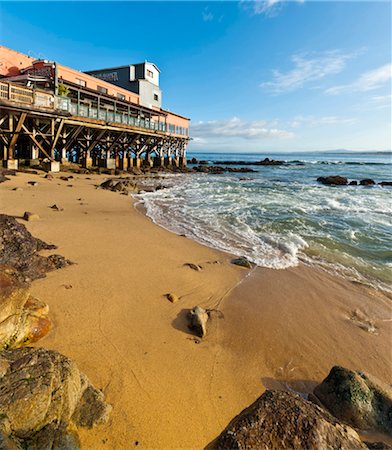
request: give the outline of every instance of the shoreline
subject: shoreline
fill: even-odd
[[[71,182],[60,181],[57,173],[51,181],[43,179],[43,175],[19,173],[1,185],[3,213],[20,216],[26,209],[41,215],[39,222],[23,222],[34,236],[58,245],[60,253],[77,263],[33,282],[31,292],[49,304],[54,326],[53,331],[36,345],[55,349],[72,358],[98,388],[102,389],[113,410],[109,423],[91,432],[80,430],[83,448],[127,448],[139,445],[143,448],[202,448],[221,432],[226,423],[267,388],[308,389],[311,382],[318,382],[326,376],[331,366],[337,363],[369,372],[388,383],[391,364],[389,344],[392,332],[390,299],[379,292],[303,267],[277,270],[257,268],[247,277],[248,271],[230,264],[229,255],[173,233],[157,225],[135,206],[135,199],[93,187],[94,182],[105,177],[97,175],[75,175]],[[187,331],[184,312],[197,304],[205,308],[220,309],[224,318],[213,315],[206,338],[201,341]],[[172,305],[163,295],[174,291],[181,299]],[[182,265],[189,262],[203,265],[203,271],[197,272]],[[48,207],[54,203],[59,204],[65,211],[55,212]],[[367,321],[374,322],[375,333],[366,331]],[[37,187],[27,187],[30,179],[40,182]],[[11,191],[15,186],[23,186],[23,192]],[[363,316],[355,315],[356,308],[362,310]]]

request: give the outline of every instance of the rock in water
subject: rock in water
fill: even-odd
[[[358,371],[352,371],[343,367],[335,366],[331,370],[326,379],[314,389],[314,393],[321,403],[338,418],[360,429],[373,429],[392,434],[392,391],[391,387],[384,384],[380,381],[368,374]]]
[[[10,216],[0,214],[0,265],[5,265],[16,269],[20,274],[21,278],[35,279],[44,277],[46,272],[51,271],[72,263],[68,260],[65,260],[61,255],[52,255],[49,257],[45,257],[38,254],[39,251],[55,249],[56,245],[51,245],[33,237],[23,224],[17,223],[16,219]]]
[[[214,450],[242,449],[267,450],[273,449],[286,450],[301,450],[305,449],[320,450],[358,450],[367,448],[360,440],[358,434],[351,428],[340,423],[328,413],[312,403],[293,393],[280,391],[266,391],[263,395],[231,421],[227,427],[214,442],[208,445],[205,449]]]
[[[321,177],[317,178],[317,181],[323,183],[321,184],[330,185],[347,185],[348,181],[346,177],[336,176],[328,176],[326,177]]]
[[[375,185],[375,181],[372,179],[364,179],[360,181],[360,185],[365,185],[363,186],[371,185]]]
[[[56,352],[39,348],[24,347],[19,349],[4,351],[0,353],[0,361],[9,365],[5,373],[0,379],[0,428],[3,440],[8,439],[12,442],[17,442],[21,446],[16,448],[41,449],[79,449],[79,443],[76,428],[78,426],[90,428],[107,420],[111,407],[104,402],[102,393],[93,387],[85,376],[81,374],[75,364],[71,360]]]
[[[189,328],[196,333],[199,337],[203,338],[206,334],[206,327],[209,316],[208,312],[199,306],[196,306],[188,312]]]
[[[245,257],[242,257],[234,259],[231,262],[232,264],[247,268],[251,269],[252,267],[252,265],[250,261]]]

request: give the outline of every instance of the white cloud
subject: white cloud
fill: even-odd
[[[237,138],[251,140],[255,140],[269,138],[289,138],[293,137],[293,132],[278,128],[276,123],[262,120],[258,121],[252,121],[248,122],[234,116],[233,118],[219,121],[201,121],[196,123],[191,126],[191,134],[196,143],[206,143],[209,139],[224,138]]]
[[[334,95],[346,92],[362,92],[374,90],[379,88],[383,86],[391,80],[392,76],[392,64],[386,64],[378,68],[364,73],[358,78],[351,83],[342,85],[335,86],[330,88],[325,91],[328,94]]]
[[[202,12],[202,18],[204,22],[210,22],[214,20],[214,14],[209,10],[208,6],[204,8]]]
[[[347,54],[343,53],[339,50],[332,50],[317,54],[295,54],[290,58],[295,67],[284,73],[278,70],[273,71],[273,81],[263,82],[260,86],[275,93],[289,92],[301,88],[306,84],[321,80],[329,75],[333,75],[341,72],[345,67],[347,61],[355,56],[354,54]]]
[[[311,115],[309,116],[297,116],[291,121],[289,125],[293,128],[297,128],[303,126],[308,126],[312,127],[328,125],[353,124],[357,122],[355,118],[335,116],[330,116],[316,117]]]
[[[282,9],[285,3],[289,1],[296,3],[301,3],[301,4],[305,2],[305,0],[255,0],[251,1],[247,0],[241,0],[240,3],[242,7],[251,12],[252,15],[260,15],[262,14],[268,17],[275,17]]]

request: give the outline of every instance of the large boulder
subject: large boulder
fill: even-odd
[[[51,327],[51,322],[48,316],[49,309],[47,305],[38,299],[31,296],[27,286],[21,284],[15,280],[15,273],[13,269],[8,269],[3,267],[0,271],[0,349],[14,348],[36,342],[47,334]]]
[[[0,265],[4,265],[16,269],[21,280],[31,280],[44,277],[46,272],[71,264],[72,263],[59,255],[53,255],[46,257],[39,255],[40,250],[48,250],[55,249],[56,245],[48,244],[39,239],[33,237],[23,224],[19,224],[14,217],[0,214]]]
[[[348,183],[348,181],[346,177],[336,176],[329,176],[325,177],[321,177],[317,178],[317,181],[325,185],[347,185]]]
[[[263,395],[231,421],[218,438],[206,447],[206,449],[225,450],[255,449],[260,450],[278,449],[282,450],[286,449],[295,450],[309,449],[316,450],[352,450],[367,449],[353,429],[340,423],[328,413],[316,405],[293,393],[280,391],[266,391]]]
[[[107,420],[111,407],[104,402],[103,394],[92,386],[84,374],[80,373],[74,362],[57,352],[38,348],[25,347],[16,349],[0,352],[0,442],[5,440],[19,445],[23,448],[36,449],[79,449],[79,443],[76,426],[90,428]]]
[[[334,366],[331,370],[326,379],[314,389],[314,393],[320,401],[334,416],[358,428],[376,430],[392,434],[392,390],[390,386],[386,385],[371,375],[358,371],[354,371],[338,366]]]

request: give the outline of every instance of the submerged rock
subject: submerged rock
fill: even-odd
[[[331,370],[326,379],[314,389],[314,393],[320,402],[333,414],[338,418],[358,428],[376,430],[392,434],[392,388],[384,384],[372,376],[368,374],[358,371],[354,371],[338,366],[334,366]]]
[[[13,268],[17,270],[20,279],[29,279],[31,280],[44,277],[46,272],[68,265],[73,263],[59,255],[53,255],[45,257],[38,254],[38,251],[56,249],[55,245],[48,244],[40,240],[33,237],[23,224],[18,223],[14,217],[0,214],[0,265],[5,265]]]
[[[328,176],[326,177],[321,177],[317,178],[317,181],[325,185],[347,185],[348,181],[346,177],[336,176]]]
[[[340,423],[328,413],[316,405],[291,392],[275,391],[266,391],[263,395],[231,421],[218,438],[205,448],[210,450],[247,449],[258,449],[301,450],[305,449],[320,450],[358,450],[367,448],[360,440],[358,434],[351,428]]]
[[[383,181],[377,184],[380,184],[378,185],[385,186],[392,186],[392,181]]]
[[[202,338],[206,335],[207,330],[206,328],[209,317],[208,312],[204,309],[198,306],[196,306],[188,312],[188,317],[189,323],[188,328],[196,333],[196,335]]]
[[[231,262],[232,264],[247,268],[251,269],[252,267],[252,263],[245,257],[238,257],[240,258],[233,259]]]
[[[17,349],[0,352],[0,361],[6,368],[0,380],[0,426],[2,437],[21,446],[13,448],[44,449],[80,449],[76,426],[90,428],[107,420],[111,407],[104,402],[103,394],[92,386],[84,374],[80,373],[74,362],[57,352],[40,348],[25,347]]]

